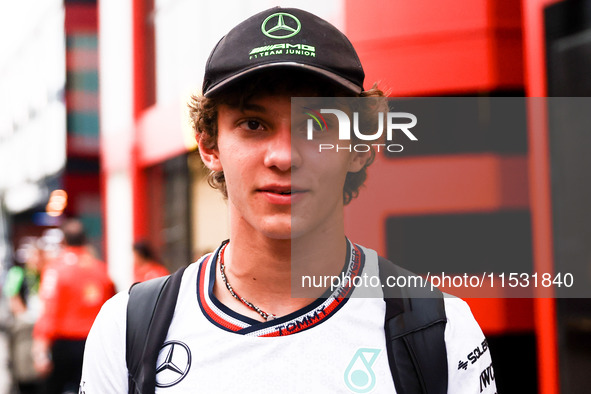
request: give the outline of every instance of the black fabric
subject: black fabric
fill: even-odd
[[[171,275],[136,284],[130,288],[127,311],[126,360],[129,376],[128,380],[129,386],[129,393],[140,394],[155,393],[155,368],[160,349],[165,339],[174,313],[184,267]]]
[[[443,294],[437,289],[431,291],[430,287],[406,287],[402,288],[384,286],[384,297],[386,304],[385,331],[389,363],[396,389],[398,394],[447,394],[448,376],[447,355],[444,334],[445,326],[447,321],[443,299]],[[411,273],[380,257],[379,259],[380,277],[383,284],[387,282],[388,276],[396,276],[417,277]]]

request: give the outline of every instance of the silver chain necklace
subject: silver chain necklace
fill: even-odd
[[[237,294],[233,289],[226,276],[225,271],[225,266],[223,260],[223,253],[227,245],[226,243],[218,253],[218,264],[219,262],[221,276],[224,283],[229,292],[233,297],[247,306],[251,309],[257,312],[266,321],[275,320],[278,316],[271,314],[265,312],[261,309],[247,300]]]

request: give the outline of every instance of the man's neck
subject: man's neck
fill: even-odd
[[[224,261],[226,278],[238,294],[264,311],[279,316],[287,315],[307,305],[323,294],[325,288],[305,289],[298,289],[302,275],[338,275],[344,266],[346,254],[346,239],[341,227],[341,231],[324,231],[320,234],[310,234],[294,239],[272,239],[254,231],[242,231],[241,234],[232,235],[229,243],[224,252]],[[216,282],[214,288],[214,293],[218,299],[229,307],[243,314],[260,320],[260,316],[232,296],[226,288],[222,280],[218,263],[216,267]]]

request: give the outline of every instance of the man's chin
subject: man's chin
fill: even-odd
[[[266,232],[265,235],[267,238],[275,240],[290,240],[292,239],[291,234],[291,232],[286,233],[282,232],[276,232],[270,231],[272,232]]]
[[[280,240],[295,240],[304,237],[310,233],[313,228],[309,222],[308,218],[300,218],[291,216],[288,218],[284,217],[279,220],[272,220],[267,222],[262,230],[263,234],[269,238]]]
[[[269,230],[264,232],[265,236],[271,239],[282,240],[295,240],[301,238],[306,235],[308,231],[301,229],[295,229],[292,225],[289,231],[284,230],[286,229],[277,230],[273,230],[269,229]]]
[[[291,235],[292,231],[291,220],[288,218],[282,218],[282,220],[273,221],[267,222],[261,230],[262,234],[264,234],[267,238],[279,240],[288,240],[292,238]]]

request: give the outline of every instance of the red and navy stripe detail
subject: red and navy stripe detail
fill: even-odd
[[[216,262],[221,248],[203,260],[199,267],[197,282],[197,296],[200,307],[205,317],[213,324],[225,330],[239,334],[252,336],[267,337],[290,335],[309,329],[327,320],[346,304],[354,290],[354,286],[344,286],[332,292],[328,291],[325,295],[303,308],[288,315],[266,322],[261,322],[235,312],[223,304],[214,296],[213,291],[216,275]],[[343,273],[353,278],[361,274],[365,263],[365,255],[359,246],[348,242],[346,262]]]

